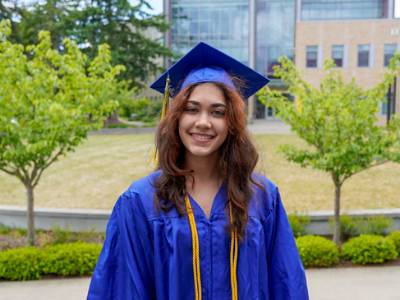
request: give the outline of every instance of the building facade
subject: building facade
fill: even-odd
[[[204,41],[220,49],[267,76],[273,75],[273,68],[280,56],[284,55],[294,60],[308,81],[317,86],[323,75],[322,65],[325,59],[332,58],[343,72],[345,78],[355,77],[360,85],[367,88],[379,82],[390,58],[395,51],[400,51],[400,0],[164,0],[164,10],[172,27],[166,38],[166,43],[177,53],[184,54],[200,41]],[[389,113],[400,112],[400,81],[392,87],[388,95],[389,101],[381,104],[382,120]],[[249,102],[251,116],[257,118],[266,118],[273,117],[273,111],[266,108],[255,100],[254,104]],[[272,80],[271,85],[276,88],[284,88],[279,80]]]
[[[391,57],[395,51],[400,51],[400,0],[332,0],[328,1],[316,0],[299,0],[296,18],[295,52],[296,64],[304,75],[305,79],[314,85],[318,85],[323,75],[323,61],[329,58],[334,60],[338,69],[342,70],[345,79],[350,80],[353,76],[359,85],[365,88],[371,87],[380,82]],[[387,102],[382,102],[380,109],[380,118],[383,123],[387,116],[400,111],[400,83],[398,77],[387,95]]]

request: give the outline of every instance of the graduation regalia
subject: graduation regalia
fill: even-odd
[[[156,211],[153,201],[154,189],[152,184],[160,173],[155,172],[131,185],[127,191],[120,196],[112,212],[107,228],[106,239],[90,284],[88,300],[128,300],[132,299],[183,300],[194,299],[191,234],[187,218],[178,216],[176,211],[172,210],[167,213]],[[308,299],[306,280],[304,271],[277,187],[264,176],[256,175],[255,179],[265,187],[265,191],[255,187],[249,207],[249,219],[244,239],[239,243],[237,275],[239,299],[280,300],[301,300]],[[227,300],[231,298],[229,262],[230,239],[226,229],[227,221],[227,195],[223,184],[214,199],[209,219],[194,199],[190,197],[199,237],[201,280],[203,299]]]
[[[142,179],[135,182],[120,197],[114,207],[107,228],[105,242],[93,275],[88,294],[88,300],[226,300],[231,299],[249,300],[307,300],[308,296],[305,274],[277,187],[264,176],[253,174],[254,179],[262,185],[264,190],[254,186],[248,209],[248,221],[243,240],[239,241],[235,231],[227,232],[231,214],[225,185],[223,184],[215,196],[209,218],[205,214],[195,199],[186,194],[185,201],[187,216],[179,216],[175,208],[167,212],[157,210],[154,205],[154,183],[162,171],[159,170]],[[183,88],[191,84],[205,82],[217,82],[236,90],[245,98],[249,97],[268,82],[267,78],[227,55],[204,43],[200,43],[171,67],[150,86],[165,95],[164,114],[168,106],[167,101],[170,95],[174,96]],[[241,87],[234,83],[233,77],[240,78]]]

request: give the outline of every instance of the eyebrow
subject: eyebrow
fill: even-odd
[[[224,107],[225,109],[226,105],[226,104],[218,102],[219,103],[214,103],[210,106],[215,107]],[[202,104],[198,101],[192,100],[188,100],[188,104],[193,104],[197,106],[199,106]]]

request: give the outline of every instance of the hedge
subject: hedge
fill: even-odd
[[[363,234],[370,235],[386,235],[389,231],[390,228],[393,223],[393,219],[382,215],[374,216],[358,216],[340,215],[340,228],[342,239],[346,240],[350,238],[359,236]],[[334,225],[333,223],[333,219],[329,220],[332,230]]]
[[[39,279],[42,274],[42,265],[45,257],[44,252],[36,248],[32,247],[25,248],[20,248],[7,250],[0,252],[0,279],[13,280],[24,280]]]
[[[292,214],[288,216],[290,226],[294,236],[297,237],[302,236],[306,234],[306,228],[307,226],[310,222],[310,217],[308,216],[302,215]]]
[[[391,232],[387,237],[387,239],[390,239],[394,244],[396,248],[397,254],[400,258],[400,231],[393,231],[395,232]]]
[[[373,235],[360,235],[359,237],[353,238],[344,244],[342,248],[342,257],[345,259],[350,261],[355,264],[363,264],[382,263],[386,261],[393,260],[397,258],[397,253],[396,248],[393,242],[389,239],[381,236]]]
[[[0,279],[11,280],[23,280],[38,279],[45,275],[58,275],[63,276],[86,275],[91,275],[95,266],[101,250],[101,245],[84,243],[80,243],[63,244],[41,248],[27,247],[7,250],[0,252]]]
[[[42,248],[27,247],[0,251],[0,280],[25,280],[38,279],[46,275],[67,276],[90,275],[92,274],[102,247],[100,244],[95,244],[78,242],[74,243],[53,245]],[[381,263],[386,261],[395,259],[400,253],[400,231],[391,233],[388,237],[369,235],[364,235],[351,239],[343,245],[341,256],[336,244],[325,238],[318,236],[302,236],[297,238],[296,242],[302,262],[305,268],[314,267],[328,267],[337,264],[341,258],[348,260],[356,264]]]
[[[303,236],[296,239],[296,243],[298,248],[301,259],[305,268],[314,267],[328,267],[337,264],[339,261],[339,251],[335,243],[323,237],[317,236],[307,235],[309,236]]]

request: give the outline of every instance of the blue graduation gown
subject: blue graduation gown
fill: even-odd
[[[156,211],[153,202],[154,189],[152,183],[159,175],[158,171],[133,183],[126,192],[122,194],[116,203],[108,223],[104,245],[92,277],[87,300],[128,300],[132,299],[183,300],[194,299],[191,231],[187,217],[179,217],[175,209],[165,213]],[[249,219],[244,240],[239,243],[237,275],[239,299],[252,299],[301,300],[308,299],[307,285],[304,271],[277,187],[262,175],[255,175],[255,179],[266,187],[265,192],[256,187],[249,205]],[[225,187],[221,186],[213,202],[209,220],[194,199],[190,197],[199,237],[202,296],[204,300],[231,300],[230,268],[230,236],[226,230],[227,218],[225,211],[227,200]]]

